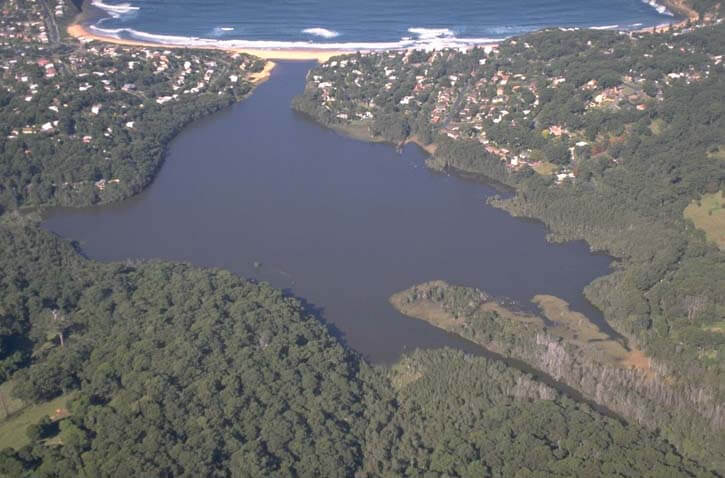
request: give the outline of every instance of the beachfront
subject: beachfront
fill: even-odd
[[[337,55],[353,53],[353,51],[324,49],[267,49],[245,48],[227,48],[210,46],[182,45],[147,42],[119,38],[95,34],[80,23],[76,23],[67,27],[67,33],[71,36],[80,40],[95,40],[110,43],[129,46],[148,47],[212,49],[219,49],[235,53],[240,53],[253,55],[263,59],[276,60],[317,61],[323,63]]]

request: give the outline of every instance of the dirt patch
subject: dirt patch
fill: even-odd
[[[652,373],[650,359],[640,350],[635,347],[629,347],[605,333],[599,327],[583,314],[571,310],[568,303],[557,297],[544,295],[536,295],[532,301],[539,306],[545,316],[557,325],[549,330],[550,334],[561,337],[567,342],[576,346],[584,353],[607,365],[611,365],[626,368],[634,368],[645,371],[648,375]]]

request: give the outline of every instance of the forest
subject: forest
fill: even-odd
[[[494,203],[516,214],[545,220],[554,240],[582,239],[621,258],[613,274],[595,281],[585,293],[629,343],[648,352],[661,380],[649,382],[671,405],[665,414],[643,402],[661,397],[635,385],[618,403],[599,404],[588,386],[610,386],[608,400],[630,384],[627,371],[605,383],[596,365],[540,328],[550,346],[572,354],[570,388],[552,385],[546,363],[534,360],[539,335],[478,309],[481,292],[462,288],[441,289],[429,296],[465,325],[457,332],[484,346],[498,345],[499,355],[472,355],[448,349],[412,351],[392,365],[372,365],[343,344],[300,298],[222,270],[158,261],[95,262],[84,257],[79,246],[41,229],[35,208],[101,204],[129,197],[147,186],[161,166],[167,144],[189,122],[245,98],[264,63],[256,58],[219,52],[119,47],[64,39],[54,46],[25,37],[0,42],[0,477],[131,476],[315,476],[366,477],[722,476],[722,435],[703,416],[722,417],[724,342],[717,326],[724,319],[725,263],[722,252],[681,213],[703,194],[722,190],[724,177],[720,149],[723,144],[722,26],[635,38],[604,32],[551,30],[508,41],[497,51],[395,53],[339,57],[311,71],[307,90],[293,105],[329,126],[360,128],[395,143],[412,139],[438,147],[430,166],[487,175],[516,188],[516,197]],[[45,1],[5,0],[0,6],[18,9],[0,19],[0,33],[14,32],[12,22],[43,18]],[[534,170],[545,162],[564,178]],[[695,9],[712,11],[710,0],[696,0]],[[642,416],[632,416],[631,405],[641,406]],[[587,108],[601,94],[603,105]]]
[[[227,272],[159,262],[96,263],[83,258],[72,245],[38,228],[27,218],[6,215],[0,228],[3,263],[0,274],[2,369],[13,385],[13,395],[29,403],[71,396],[60,419],[39,421],[28,428],[26,446],[0,451],[0,474],[7,476],[396,476],[563,476],[585,472],[589,476],[714,476],[653,433],[599,413],[503,363],[448,350],[414,352],[392,367],[373,367],[338,342],[298,301],[266,285],[248,282]]]
[[[683,383],[666,383],[657,376],[664,373],[647,360],[641,360],[644,355],[630,344],[623,343],[621,338],[605,333],[581,314],[570,311],[566,303],[553,297],[537,296],[531,300],[539,306],[538,314],[533,315],[498,298],[492,297],[480,290],[452,285],[440,281],[418,285],[394,295],[391,302],[399,311],[461,336],[507,358],[524,361],[541,374],[562,382],[581,392],[584,398],[605,406],[613,412],[638,422],[651,429],[657,429],[673,443],[682,444],[691,454],[709,462],[716,469],[722,469],[725,464],[722,445],[725,441],[724,417],[719,402],[700,387]]]
[[[725,318],[725,257],[722,247],[684,216],[685,208],[724,190],[725,172],[722,149],[725,144],[723,52],[725,48],[725,26],[719,23],[654,34],[548,30],[508,40],[495,49],[477,48],[467,52],[427,52],[380,54],[334,58],[310,72],[305,92],[294,100],[293,107],[334,128],[367,129],[369,137],[399,143],[410,140],[433,145],[435,152],[427,162],[432,168],[483,176],[511,186],[517,192],[511,199],[497,198],[490,203],[515,215],[544,221],[553,241],[585,239],[593,250],[604,251],[618,258],[612,273],[593,282],[584,291],[589,300],[602,311],[609,324],[652,360],[661,395],[678,397],[647,420],[635,406],[624,415],[664,432],[669,439],[705,460],[714,458],[703,443],[722,449],[722,421],[703,420],[704,433],[690,421],[676,422],[671,415],[685,416],[694,408],[690,400],[706,396],[710,405],[694,407],[699,412],[722,410],[725,399],[725,337],[720,326]],[[633,392],[624,382],[609,400],[623,399]]]

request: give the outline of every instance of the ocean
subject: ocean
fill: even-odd
[[[245,48],[303,48],[366,49],[463,47],[494,42],[515,35],[548,27],[614,29],[628,30],[677,21],[672,13],[654,0],[399,0],[392,2],[385,0],[136,0],[130,3],[114,0],[90,0],[94,7],[89,26],[95,33],[129,39],[170,43],[206,45],[215,44]]]

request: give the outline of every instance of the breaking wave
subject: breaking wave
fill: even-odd
[[[407,37],[396,42],[323,42],[251,40],[231,39],[225,40],[221,39],[154,34],[127,28],[107,29],[90,25],[89,29],[96,34],[121,39],[135,40],[144,42],[193,47],[213,47],[231,49],[322,49],[351,51],[362,50],[381,50],[414,48],[428,50],[450,48],[466,49],[479,45],[493,44],[504,40],[506,38],[457,38],[452,30],[442,29],[410,28],[409,32],[416,37]]]
[[[324,38],[329,39],[337,37],[341,34],[340,33],[332,30],[325,29],[325,28],[316,27],[314,28],[309,28],[302,30],[302,34],[303,33]]]
[[[235,30],[233,27],[216,27],[212,30],[211,35],[214,37],[220,37],[227,34]]]
[[[427,40],[445,38],[454,38],[455,34],[452,30],[444,28],[439,29],[429,28],[415,27],[417,28],[409,28],[408,32],[413,34],[417,36],[419,40]]]
[[[118,18],[123,15],[133,13],[141,9],[128,3],[114,4],[107,4],[100,0],[92,0],[91,4],[107,13],[110,17],[114,18]]]
[[[640,0],[644,3],[647,4],[656,10],[659,14],[663,15],[674,16],[674,14],[668,10],[666,6],[660,4],[655,0]]]

